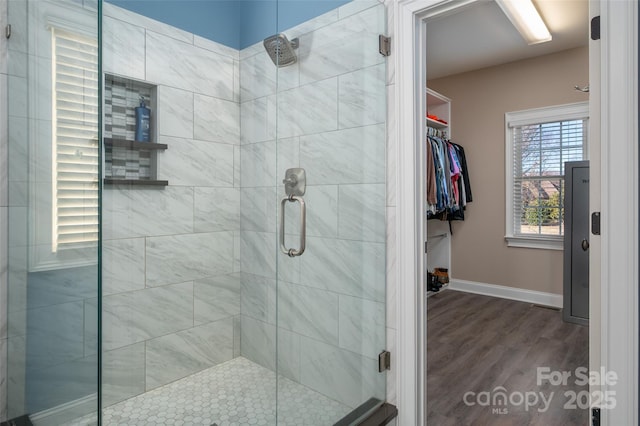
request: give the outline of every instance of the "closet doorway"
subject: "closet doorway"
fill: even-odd
[[[497,1],[474,1],[450,10],[434,9],[426,15],[425,67],[426,71],[425,105],[427,131],[425,145],[416,150],[425,159],[417,186],[425,195],[425,285],[428,295],[426,302],[426,422],[437,425],[541,424],[587,425],[589,418],[588,383],[580,378],[589,370],[589,327],[562,321],[564,234],[564,195],[567,188],[563,178],[565,161],[589,160],[589,6],[587,0],[568,2],[533,2],[553,36],[551,41],[528,45]],[[558,374],[568,379],[557,382],[550,378]]]

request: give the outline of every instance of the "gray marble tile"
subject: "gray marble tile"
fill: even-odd
[[[273,63],[267,54],[263,51],[241,60],[240,65],[240,98],[242,103],[251,100],[274,94],[276,90],[276,85],[278,69]]]
[[[301,336],[288,330],[282,328],[278,328],[277,333],[277,353],[278,357],[277,362],[277,372],[286,377],[297,382],[300,382],[300,353],[301,349],[300,344]]]
[[[391,328],[396,329],[397,325],[396,321],[397,311],[396,301],[397,287],[397,266],[396,221],[396,207],[387,207],[386,246],[386,325]]]
[[[28,9],[26,4],[28,3],[21,0],[8,0],[7,5],[8,22],[21,23],[27,24]],[[11,43],[7,43],[9,51],[27,52],[28,48],[28,31],[14,31],[11,38]]]
[[[103,14],[110,17],[151,30],[157,33],[165,35],[173,39],[190,44],[194,44],[194,38],[193,34],[175,27],[147,17],[117,6],[107,2],[104,2]]]
[[[387,158],[386,162],[387,206],[396,206],[397,182],[396,169],[397,171],[397,150],[396,129],[395,110],[395,85],[391,85],[387,87],[387,110],[390,112],[387,115],[386,138],[386,148]]]
[[[301,383],[352,408],[358,406],[373,397],[385,400],[385,375],[378,372],[376,360],[364,357],[312,339],[301,337]]]
[[[383,63],[339,76],[338,91],[339,115],[339,128],[349,128],[381,123],[385,123],[386,115],[386,101],[385,64]]]
[[[274,140],[276,136],[276,96],[269,96],[241,103],[240,107],[241,127],[241,144],[247,144]]]
[[[339,298],[339,347],[370,358],[375,358],[385,347],[385,307],[384,303],[371,301],[359,298],[341,295]]]
[[[385,302],[385,246],[381,243],[374,243],[345,240],[308,237],[306,253],[301,257],[301,283],[306,285],[339,293],[381,302]]]
[[[110,350],[137,343],[156,337],[193,327],[193,284],[189,282],[177,284],[103,297],[103,350]]]
[[[103,16],[103,36],[102,40],[103,50],[103,67],[106,72],[125,76],[136,79],[145,80],[145,32],[144,28],[106,16]]]
[[[33,371],[30,366],[26,385],[28,390],[27,399],[29,409],[38,412],[57,407],[82,398],[87,398],[97,393],[98,389],[98,365],[96,356],[71,360],[64,363]],[[80,409],[75,413],[76,407],[67,407],[73,414],[82,416],[88,413]],[[70,424],[68,417],[65,421],[53,421],[52,424]],[[89,410],[95,411],[96,407],[95,401]],[[61,417],[65,418],[64,413]]]
[[[103,239],[108,240],[113,239],[163,235],[193,232],[193,189],[189,188],[168,186],[162,190],[152,189],[144,189],[110,188],[103,192]]]
[[[27,342],[27,351],[29,369],[39,369],[84,357],[84,310],[83,301],[79,301],[34,309],[28,310],[27,327],[27,334],[29,338]]]
[[[194,94],[191,92],[170,87],[164,86],[158,86],[157,91],[157,111],[152,111],[152,122],[155,117],[159,135],[187,138],[194,138]]]
[[[301,277],[300,273],[301,269],[301,257],[290,257],[279,251],[277,251],[277,262],[278,267],[277,271],[278,275],[278,280],[293,283],[301,283]],[[294,241],[297,247],[298,243],[298,236],[287,235],[287,241]]]
[[[146,238],[146,286],[151,287],[203,278],[210,276],[224,274],[233,272],[233,233],[228,231],[222,232],[191,234]]]
[[[3,236],[4,237],[0,237],[0,300],[5,301],[0,304],[0,340],[8,338],[8,305],[7,307],[8,300],[8,251],[7,238]],[[0,223],[1,229],[8,229],[8,207],[0,207]]]
[[[234,148],[234,188],[241,188],[241,147],[236,145]]]
[[[265,233],[249,231],[241,231],[241,271],[269,278],[276,277],[276,233]]]
[[[239,52],[238,50],[197,35],[194,35],[194,39],[193,42],[194,46],[202,48],[218,54],[226,56],[239,61]]]
[[[194,97],[194,138],[199,140],[225,143],[230,144],[240,144],[240,108],[237,102],[196,94]]]
[[[243,145],[241,147],[241,185],[243,188],[252,187],[274,186],[278,184],[276,181],[276,141],[265,142]]]
[[[8,418],[18,417],[25,413],[26,367],[26,345],[27,335],[9,338],[7,341],[7,400]]]
[[[277,140],[277,170],[276,174],[278,175],[282,174],[284,177],[284,171],[289,168],[299,167],[299,137],[294,137],[290,138],[281,138]]]
[[[8,178],[9,182],[26,182],[29,180],[28,175],[28,166],[29,162],[28,153],[28,131],[29,127],[28,120],[23,117],[15,117],[9,116],[8,121]],[[8,84],[11,84],[10,79]]]
[[[7,383],[8,379],[7,370],[7,360],[8,342],[6,338],[2,338],[4,339],[0,339],[0,365],[2,366],[0,369],[0,420],[4,422],[8,419],[7,414]]]
[[[234,231],[233,236],[234,255],[234,259],[233,272],[241,272],[241,231]]]
[[[300,166],[306,169],[308,181],[317,184],[379,183],[384,183],[385,177],[385,125],[379,125],[368,126],[300,137]]]
[[[28,78],[8,75],[8,99],[11,101],[9,107],[9,117],[18,117],[27,118],[28,89],[27,84],[27,79]]]
[[[276,366],[276,331],[275,326],[252,318],[242,314],[241,319],[241,330],[242,334],[241,341],[241,352],[242,356],[271,370],[275,370]]]
[[[84,299],[96,297],[98,293],[98,280],[99,272],[96,264],[89,266],[61,269],[54,269],[37,272],[28,273],[28,308],[31,309],[76,301],[80,301]]]
[[[281,138],[325,132],[337,129],[338,123],[338,91],[337,78],[332,78],[306,85],[279,93],[277,105],[277,134]]]
[[[194,323],[198,325],[223,319],[234,316],[239,315],[241,311],[241,273],[235,273],[200,279],[194,281]]]
[[[7,74],[20,77],[27,77],[28,69],[28,56],[26,52],[22,52],[11,50],[7,61],[8,65]],[[14,41],[12,38],[12,42]]]
[[[265,51],[264,50],[263,42],[259,41],[247,47],[246,47],[239,52],[239,57],[240,61],[242,61],[250,57]]]
[[[336,345],[338,344],[338,295],[327,291],[288,283],[280,282],[278,286],[278,306],[277,310],[278,326],[312,338]]]
[[[338,186],[332,185],[315,185],[307,187],[307,192],[304,197],[307,204],[306,208],[307,220],[307,235],[311,236],[334,237],[338,236]]]
[[[157,83],[233,101],[234,97],[233,90],[234,66],[233,59],[171,38],[151,31],[146,31],[146,79]]]
[[[234,77],[233,98],[234,102],[240,103],[240,90],[241,92],[240,83],[240,62],[238,59],[234,59]]]
[[[194,191],[194,228],[195,232],[210,232],[227,230],[231,231],[240,229],[240,205],[241,201],[239,188],[211,188],[197,187]]]
[[[98,317],[97,298],[93,298],[91,299],[87,299],[83,301],[84,305],[84,357],[97,354],[98,344]]]
[[[251,318],[272,324],[275,324],[275,308],[276,286],[275,277],[271,278],[267,278],[242,272],[241,297],[241,309],[242,315],[251,317]]]
[[[338,221],[338,231],[340,238],[364,241],[372,241],[384,243],[385,239],[385,214],[386,210],[385,203],[385,184],[362,184],[360,185],[340,185],[339,190]]]
[[[8,116],[7,99],[3,97],[0,101],[0,182],[0,207],[7,207],[9,199],[8,176]],[[0,91],[3,93],[7,93],[8,77],[4,74],[0,74]]]
[[[158,155],[158,178],[168,180],[171,185],[204,186],[217,186],[232,187],[234,183],[234,152],[233,145],[199,141],[188,139],[165,137],[161,137],[159,142],[168,144],[169,148],[166,152]]]
[[[18,247],[11,248],[8,253],[8,263],[7,267],[8,273],[8,304],[7,308],[9,313],[19,311],[27,310],[27,247],[23,245]]]
[[[343,19],[300,37],[299,59],[300,73],[300,85],[321,80],[384,62],[385,58],[378,53],[378,35],[382,32],[386,23],[383,5],[379,5]]]
[[[7,233],[8,237],[8,247],[11,249],[17,247],[23,247],[28,244],[28,231],[29,223],[28,213],[29,209],[26,207],[8,207],[8,218],[9,228]],[[45,240],[45,242],[51,242],[49,241]],[[47,238],[48,236],[42,238]]]
[[[106,295],[142,289],[145,287],[145,242],[144,238],[136,238],[134,239],[110,240],[103,240],[102,249],[102,287],[103,295]]]
[[[275,233],[277,228],[276,217],[277,208],[276,191],[275,187],[260,187],[256,188],[241,188],[241,229],[245,231],[270,232]]]
[[[242,316],[238,315],[233,317],[233,357],[235,358],[241,356],[241,317]]]
[[[12,181],[8,183],[8,206],[19,206],[28,207],[28,200],[29,182],[25,181]],[[4,169],[7,170],[8,168]]]
[[[233,330],[232,317],[224,320],[218,321],[148,341],[146,345],[146,391],[155,388],[231,359],[233,354]]]
[[[104,352],[102,358],[102,376],[103,380],[102,387],[104,406],[109,406],[144,392],[145,390],[145,343],[139,343],[111,351]]]

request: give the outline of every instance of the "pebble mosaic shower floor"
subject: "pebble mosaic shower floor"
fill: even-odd
[[[178,426],[182,425],[231,426],[254,425],[276,425],[276,412],[275,373],[242,357],[232,360],[132,398],[106,408],[103,413],[104,426],[127,425],[165,425]],[[278,382],[278,426],[330,426],[350,412],[350,408],[295,382],[280,376]],[[92,416],[87,416],[73,423],[74,426],[95,424]]]

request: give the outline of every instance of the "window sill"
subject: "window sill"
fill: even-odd
[[[528,248],[552,250],[563,250],[564,242],[562,238],[546,238],[522,236],[507,236],[505,237],[508,247]]]

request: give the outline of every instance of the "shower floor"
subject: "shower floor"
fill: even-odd
[[[241,356],[232,360],[103,409],[103,425],[202,425],[211,426],[276,425],[276,394],[275,389],[276,373]],[[297,426],[331,426],[352,410],[348,407],[289,379],[278,376],[278,425]],[[88,416],[72,423],[77,426],[93,424]]]

